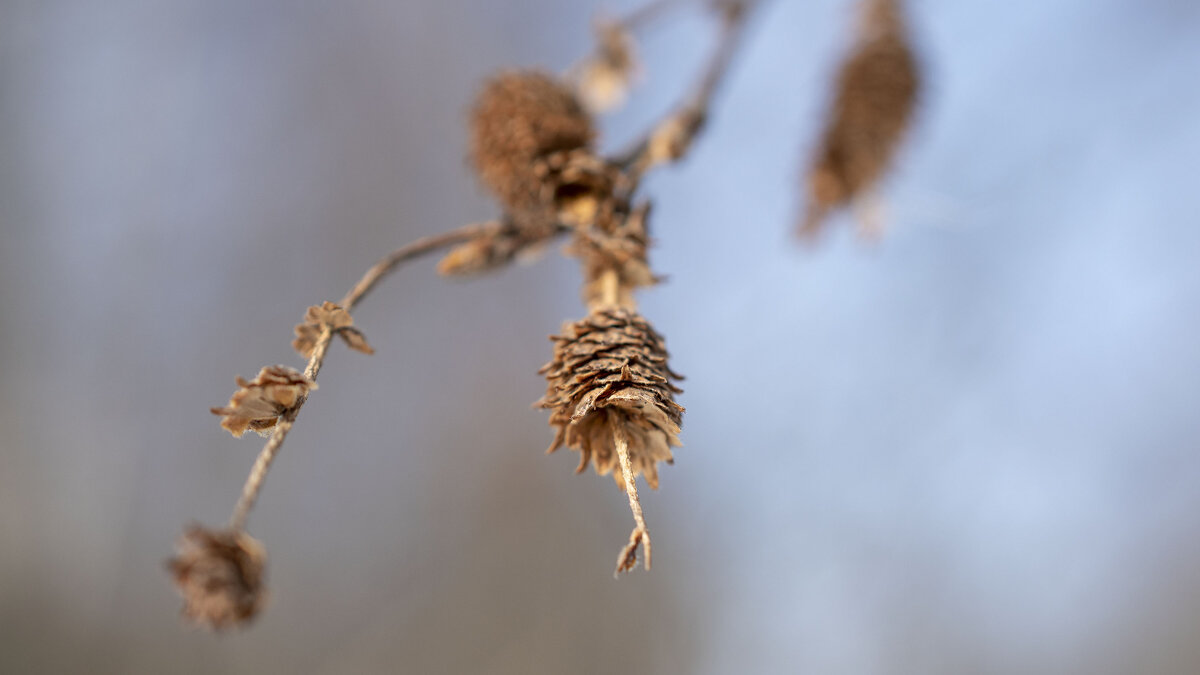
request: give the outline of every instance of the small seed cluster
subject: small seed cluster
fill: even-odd
[[[587,313],[554,335],[551,360],[539,372],[546,377],[546,392],[534,406],[547,410],[554,436],[549,453],[564,447],[580,452],[577,474],[591,465],[598,475],[611,475],[628,500],[635,526],[617,558],[617,573],[634,569],[639,557],[651,568],[651,540],[638,495],[637,476],[656,489],[661,464],[673,464],[684,409],[675,401],[681,376],[670,370],[665,340],[636,308],[635,291],[661,282],[648,263],[650,201],[637,195],[647,171],[683,158],[708,122],[713,95],[726,73],[750,9],[758,0],[717,0],[711,3],[722,29],[713,56],[690,95],[625,152],[611,156],[600,153],[595,113],[622,102],[640,69],[632,36],[633,20],[598,24],[596,53],[562,77],[538,70],[507,70],[483,82],[469,116],[470,159],[480,181],[502,208],[498,219],[414,241],[378,261],[340,302],[313,305],[294,329],[293,349],[309,362],[303,371],[281,365],[264,367],[252,381],[240,378],[228,405],[211,409],[234,437],[252,430],[269,437],[251,470],[228,525],[222,528],[188,527],[168,564],[190,620],[217,630],[247,624],[265,605],[265,549],[245,528],[268,471],[302,408],[317,387],[316,379],[334,339],[363,354],[375,353],[350,313],[390,271],[415,258],[445,250],[437,271],[446,276],[477,275],[535,255],[557,240],[567,239],[562,252],[579,260],[583,274],[582,297]],[[841,70],[832,114],[808,178],[809,212],[803,229],[814,232],[829,211],[859,198],[879,180],[909,122],[917,90],[917,74],[897,0],[862,0],[865,12],[857,46]],[[671,3],[655,0],[634,16],[649,17]]]

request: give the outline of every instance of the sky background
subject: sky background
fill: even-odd
[[[186,522],[224,523],[261,442],[230,437],[207,411],[265,364],[302,365],[288,343],[307,306],[340,297],[378,256],[411,239],[498,214],[466,165],[465,115],[480,80],[501,67],[536,66],[561,72],[588,51],[590,17],[637,3],[211,0],[2,0],[0,21],[0,671],[16,673],[946,673],[1194,673],[1200,670],[1200,226],[1200,4],[1190,0],[1023,0],[995,4],[913,0],[910,15],[926,78],[917,124],[882,191],[890,229],[879,242],[862,241],[842,217],[810,248],[791,237],[803,166],[812,151],[854,16],[851,2],[774,0],[756,16],[705,134],[685,162],[651,177],[654,269],[670,281],[639,296],[685,376],[683,447],[643,502],[654,539],[655,569],[613,581],[610,569],[631,525],[626,502],[608,478],[573,474],[574,454],[541,455],[553,433],[531,404],[545,389],[535,370],[551,356],[547,335],[582,315],[577,264],[558,255],[474,281],[441,280],[426,260],[396,274],[355,315],[378,352],[370,358],[336,346],[269,480],[249,530],[268,547],[271,605],[250,629],[220,637],[184,626],[163,563]],[[683,11],[639,34],[646,78],[627,107],[603,121],[605,148],[620,148],[685,93],[715,34],[702,12]]]

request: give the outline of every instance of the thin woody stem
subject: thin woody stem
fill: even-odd
[[[466,226],[440,234],[421,238],[394,251],[371,267],[343,299],[341,305],[348,313],[384,278],[403,263],[452,245],[472,239],[500,227],[496,222]],[[255,460],[229,522],[230,530],[244,530],[250,512],[253,508],[269,470],[293,425],[301,408],[307,400],[307,394],[280,416],[270,437]],[[333,335],[332,327],[325,325],[315,345],[305,370],[305,376],[315,382],[325,360]]]
[[[620,572],[632,570],[636,565],[636,558],[639,544],[645,543],[644,566],[647,571],[651,569],[652,546],[650,536],[645,521],[638,494],[635,477],[629,456],[629,442],[625,431],[619,423],[612,423],[612,429],[617,453],[620,462],[625,489],[636,526],[631,533],[629,543],[621,550],[613,577],[618,576]]]
[[[614,159],[615,163],[625,168],[635,180],[655,165],[678,160],[686,154],[695,138],[705,125],[714,96],[727,75],[729,67],[740,45],[747,17],[760,0],[727,0],[719,5],[722,11],[721,31],[715,48],[691,95],[629,148]]]
[[[616,269],[607,269],[601,272],[597,281],[600,291],[598,299],[590,309],[611,308],[620,306],[621,288],[619,274]]]
[[[343,299],[340,304],[348,313],[388,274],[402,263],[448,246],[466,241],[498,229],[502,226],[498,223],[486,223],[465,226],[445,233],[424,237],[394,251],[371,267],[354,287]]]
[[[245,529],[246,520],[255,503],[269,469],[293,424],[292,420],[280,419],[276,425],[274,431],[257,457],[244,486],[229,523],[229,529],[237,531]]]

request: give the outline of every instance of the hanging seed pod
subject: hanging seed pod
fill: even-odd
[[[678,438],[683,408],[674,402],[674,395],[682,391],[671,382],[682,378],[669,369],[663,338],[637,313],[620,307],[593,311],[586,319],[564,325],[562,334],[551,338],[555,343],[553,360],[539,370],[548,380],[547,394],[535,405],[551,410],[550,424],[558,429],[548,453],[564,446],[581,451],[580,473],[591,463],[600,476],[611,472],[618,486],[625,489],[617,454],[614,428],[618,428],[627,441],[634,476],[641,473],[652,488],[658,488],[658,462],[673,463],[672,448],[680,445]]]
[[[264,583],[266,555],[262,544],[241,530],[212,530],[196,525],[188,528],[178,544],[177,555],[168,562],[168,567],[185,602],[183,613],[190,620],[217,630],[246,623],[256,615],[265,603],[266,595]]]
[[[586,187],[575,184],[563,171],[570,164],[605,164],[590,151],[596,135],[591,119],[566,83],[539,71],[509,71],[487,80],[473,107],[470,122],[471,159],[482,181],[507,211],[501,228],[454,248],[439,264],[439,272],[445,275],[466,275],[492,270],[541,250],[546,242],[575,224],[580,214],[595,209],[601,198],[593,195]]]
[[[512,214],[538,208],[542,204],[541,189],[544,180],[535,170],[536,162],[551,153],[591,147],[596,135],[591,118],[584,110],[569,87],[550,75],[535,71],[514,71],[501,74],[486,82],[473,107],[470,123],[472,161],[482,181]]]
[[[910,47],[898,0],[865,0],[864,13],[856,45],[842,67],[838,77],[833,108],[813,164],[807,176],[808,208],[800,232],[813,236],[829,212],[863,196],[882,177],[909,126],[919,90],[919,75],[916,60]]]

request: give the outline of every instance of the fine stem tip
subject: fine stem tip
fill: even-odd
[[[651,557],[652,547],[649,532],[643,527],[639,526],[634,528],[630,536],[630,540],[620,553],[614,573],[614,578],[618,578],[620,573],[630,571],[637,566],[637,554],[640,546],[644,541],[645,551],[643,558],[644,567],[648,572],[651,568]]]

